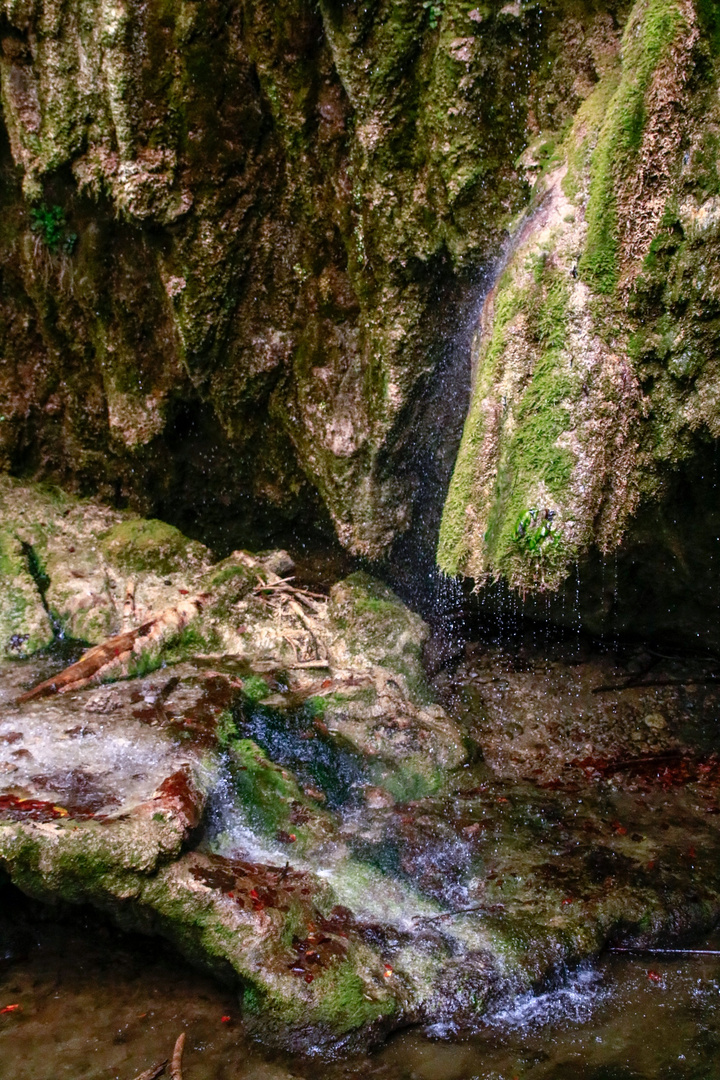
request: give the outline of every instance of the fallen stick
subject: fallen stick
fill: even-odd
[[[165,1059],[164,1061],[138,1075],[134,1080],[157,1080],[164,1073],[168,1063],[168,1059]]]
[[[608,950],[613,953],[626,953],[660,955],[676,955],[699,956],[720,956],[720,950],[698,949],[668,948],[640,947],[612,947]]]
[[[328,597],[324,594],[318,593],[290,584],[295,578],[291,577],[272,582],[267,583],[260,581],[253,588],[253,592],[257,594],[268,591],[271,592],[277,592],[289,595],[293,595],[308,602],[308,598],[312,598],[327,601]]]
[[[104,669],[114,667],[129,660],[137,645],[156,642],[168,631],[178,634],[201,610],[205,595],[193,599],[184,600],[174,607],[166,609],[156,617],[147,621],[138,628],[114,636],[87,651],[80,660],[18,697],[15,704],[22,704],[32,700],[79,688],[103,673]]]
[[[278,580],[274,582],[264,582],[259,579],[257,583],[252,590],[256,592],[261,591],[282,589],[283,590],[288,583],[294,580],[294,576],[290,576],[290,577]]]
[[[505,910],[505,905],[501,904],[496,904],[490,906],[482,905],[478,905],[460,908],[450,911],[428,916],[419,915],[412,918],[412,922],[429,922],[441,920],[451,919],[463,914],[478,913],[491,914],[499,910]]]
[[[182,1075],[182,1059],[186,1035],[184,1032],[179,1035],[174,1048],[170,1073],[170,1080],[183,1080]]]
[[[720,681],[716,675],[708,677],[684,680],[674,679],[658,679],[642,681],[629,681],[623,684],[603,685],[592,689],[590,693],[597,694],[609,692],[621,692],[632,689],[642,689],[646,687],[683,686],[698,686],[711,685]]]

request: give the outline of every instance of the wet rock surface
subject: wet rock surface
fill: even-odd
[[[629,13],[618,49],[603,52],[604,68],[569,127],[551,138],[544,131],[525,153],[537,176],[530,212],[517,222],[501,271],[485,303],[473,348],[473,395],[440,530],[438,561],[444,572],[465,576],[488,589],[488,599],[512,611],[512,598],[492,591],[489,584],[501,580],[520,599],[539,593],[540,601],[526,605],[535,617],[568,625],[580,613],[585,628],[597,635],[615,630],[717,650],[718,560],[716,506],[718,433],[718,187],[716,154],[709,166],[705,148],[716,143],[719,62],[716,11],[684,0],[637,0]]]
[[[52,545],[65,544],[64,576],[78,584],[53,609],[54,644],[26,660],[5,660],[0,671],[0,865],[15,884],[36,899],[93,904],[126,928],[163,936],[187,957],[239,991],[244,1025],[259,1038],[298,1049],[352,1047],[410,1022],[424,1022],[469,1031],[489,1006],[523,991],[563,963],[594,954],[609,940],[650,942],[710,926],[720,913],[720,766],[715,753],[717,691],[712,663],[636,650],[623,656],[582,655],[574,641],[501,650],[485,644],[470,648],[456,675],[444,671],[430,688],[420,663],[429,630],[386,586],[361,572],[338,583],[326,595],[293,585],[291,560],[281,551],[256,557],[240,551],[220,562],[163,525],[117,513],[100,534],[79,526],[99,512],[95,505],[64,502],[54,512],[41,491],[24,500],[23,524],[36,559],[29,577],[40,598],[63,595],[53,580]],[[143,606],[143,631],[128,650],[88,675],[87,658],[123,634],[83,652],[56,629],[97,590],[81,569],[91,561],[118,589],[108,589],[111,631],[138,624],[127,594]],[[194,601],[179,622],[167,615]]]

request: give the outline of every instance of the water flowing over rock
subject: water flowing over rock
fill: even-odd
[[[245,1029],[264,1040],[316,1053],[350,1049],[414,1021],[457,1032],[471,1030],[489,1006],[527,989],[561,964],[594,954],[608,939],[652,942],[661,934],[707,928],[720,915],[718,807],[720,768],[713,742],[717,699],[713,672],[679,666],[667,686],[648,677],[652,659],[631,674],[604,661],[580,665],[529,655],[514,662],[485,649],[463,676],[466,689],[460,708],[444,675],[454,721],[426,683],[420,660],[428,628],[382,583],[361,572],[335,584],[328,597],[293,582],[290,557],[278,550],[257,557],[240,551],[221,561],[170,526],[4,479],[2,541],[25,592],[0,592],[0,623],[6,655],[0,670],[0,870],[29,895],[49,903],[92,904],[127,929],[164,936],[192,961],[238,989]]]
[[[0,878],[41,903],[95,907],[122,928],[160,937],[237,992],[242,1029],[262,1042],[318,1055],[351,1051],[410,1024],[461,1036],[549,977],[617,942],[643,946],[710,929],[720,919],[720,808],[717,452],[720,435],[720,13],[712,0],[256,0],[0,0]],[[501,641],[463,642],[453,620],[473,617],[463,581],[501,614]],[[353,568],[320,583],[303,576],[300,552],[319,544]],[[509,641],[507,610],[545,620],[545,640]],[[416,598],[436,589],[435,636],[382,577]],[[582,630],[615,636],[615,649],[585,654]],[[662,649],[658,637],[702,646],[702,656]],[[571,625],[577,633],[551,640],[549,622]]]

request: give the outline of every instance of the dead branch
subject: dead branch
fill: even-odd
[[[327,597],[323,594],[316,593],[291,584],[294,578],[290,577],[267,582],[258,577],[258,581],[252,590],[256,594],[270,593],[295,597],[305,603],[313,610],[318,611],[323,609],[314,602],[320,600],[327,602]]]
[[[687,680],[664,678],[659,678],[651,680],[637,681],[632,679],[621,684],[603,685],[593,688],[591,692],[595,694],[610,692],[621,692],[633,689],[643,689],[647,687],[680,686],[699,686],[710,685],[720,681],[717,675]]]
[[[281,636],[288,643],[292,649],[295,663],[297,663],[299,659],[298,651],[296,646],[293,640],[288,634],[283,632]]]
[[[720,950],[703,949],[681,948],[635,947],[627,947],[611,946],[609,950],[612,953],[623,953],[657,955],[709,956],[720,956]]]
[[[294,580],[294,576],[280,579],[276,581],[266,582],[261,579],[263,578],[258,577],[258,582],[254,587],[253,591],[257,592],[266,591],[283,590],[288,584]]]
[[[157,642],[167,635],[181,632],[190,621],[199,614],[206,596],[204,594],[196,598],[183,600],[177,605],[164,611],[135,629],[114,636],[87,651],[77,662],[18,697],[16,703],[21,704],[39,698],[80,688],[110,672],[114,673],[128,662],[132,655],[140,652],[142,648]]]
[[[168,1059],[165,1059],[164,1061],[138,1075],[134,1080],[158,1080],[159,1077],[163,1075],[168,1064]]]
[[[179,1036],[176,1042],[173,1054],[170,1075],[170,1080],[183,1080],[182,1073],[182,1059],[186,1035],[183,1031]]]

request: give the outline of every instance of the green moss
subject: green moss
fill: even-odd
[[[694,5],[700,24],[714,56],[720,55],[720,8],[716,0],[694,0]]]
[[[471,405],[443,513],[437,551],[437,564],[444,573],[453,576],[461,572],[466,565],[470,553],[468,533],[468,508],[473,504],[474,492],[479,481],[478,464],[485,434],[485,396],[494,378],[506,346],[509,327],[523,308],[527,297],[525,291],[514,288],[511,270],[506,270],[497,284],[492,334],[479,359],[476,383],[473,392]]]
[[[44,563],[35,546],[26,543],[22,543],[23,552],[27,560],[27,565],[29,573],[36,585],[41,596],[44,597],[50,584],[50,579],[47,573]]]
[[[580,273],[597,292],[608,294],[614,290],[620,274],[618,241],[617,196],[619,184],[628,174],[642,141],[645,124],[645,96],[655,73],[679,33],[687,29],[686,20],[676,0],[646,0],[635,8],[623,37],[623,63],[621,80],[608,108],[597,146],[592,156],[589,199],[586,216],[588,226],[586,247],[579,265]]]
[[[270,688],[265,679],[257,675],[252,675],[243,680],[243,692],[250,702],[255,703],[264,700],[271,692]]]
[[[287,771],[272,763],[258,745],[250,739],[239,739],[232,743],[232,763],[235,788],[239,802],[245,810],[252,825],[266,835],[273,837],[280,831],[295,835],[302,840],[304,830],[291,822],[293,805],[310,806],[309,801],[305,798],[293,776]]]
[[[206,549],[201,545],[187,539],[177,528],[155,519],[132,519],[121,522],[110,529],[100,538],[100,549],[107,559],[127,572],[155,572],[158,576],[195,569],[206,555]]]
[[[50,206],[44,203],[30,210],[31,229],[40,235],[46,245],[51,251],[55,252],[61,248],[66,254],[70,254],[74,249],[77,241],[77,234],[68,230],[65,213],[61,206],[56,205]]]
[[[247,568],[234,562],[229,564],[224,563],[210,574],[208,575],[207,582],[209,588],[216,589],[221,587],[230,583],[241,587],[246,585],[250,588],[254,583],[253,578]]]
[[[387,991],[374,997],[368,995],[366,985],[358,974],[356,960],[350,955],[346,960],[334,965],[318,980],[319,1002],[319,1015],[339,1033],[344,1033],[374,1022],[383,1017],[390,1016],[396,1011],[397,1006],[391,994]]]
[[[405,803],[435,795],[443,788],[447,780],[446,774],[426,758],[409,759],[398,763],[390,771],[378,766],[375,778],[377,784],[389,792],[398,803]]]
[[[331,703],[328,698],[319,696],[310,696],[305,703],[305,709],[310,719],[321,718],[325,715]],[[336,698],[340,695],[333,695]]]
[[[557,446],[558,437],[571,426],[570,406],[579,389],[578,380],[569,373],[563,350],[567,340],[567,319],[566,308],[569,291],[566,281],[559,276],[550,276],[543,301],[539,306],[535,322],[539,351],[530,384],[516,408],[514,429],[501,450],[495,487],[485,537],[489,559],[492,565],[507,572],[523,554],[533,561],[536,553],[526,545],[518,547],[517,538],[518,523],[527,511],[532,492],[541,481],[562,505],[572,474],[575,458],[567,448]],[[543,556],[566,557],[561,544],[542,546]]]
[[[217,718],[215,736],[218,745],[221,750],[227,750],[239,737],[238,728],[234,716],[230,710],[223,710]]]
[[[477,537],[472,535],[468,508],[481,503],[480,519],[485,521],[482,556],[486,570],[507,573],[516,581],[561,567],[568,554],[559,538],[542,545],[542,560],[536,559],[541,550],[518,540],[518,524],[531,506],[540,482],[561,505],[572,476],[574,458],[568,449],[558,446],[558,437],[571,426],[570,408],[580,389],[578,378],[572,374],[567,357],[569,286],[565,276],[551,268],[549,260],[539,252],[530,268],[535,284],[521,289],[514,285],[512,266],[500,281],[492,333],[479,359],[477,380],[470,413],[444,513],[438,551],[438,564],[447,574],[465,570]],[[491,409],[493,387],[502,376],[500,366],[507,347],[509,327],[520,311],[524,312],[528,346],[533,349],[534,361],[530,382],[518,400],[506,402],[493,488],[487,504],[482,485],[489,483],[483,456],[484,418],[489,396]],[[540,507],[539,512],[545,517],[551,508]]]

